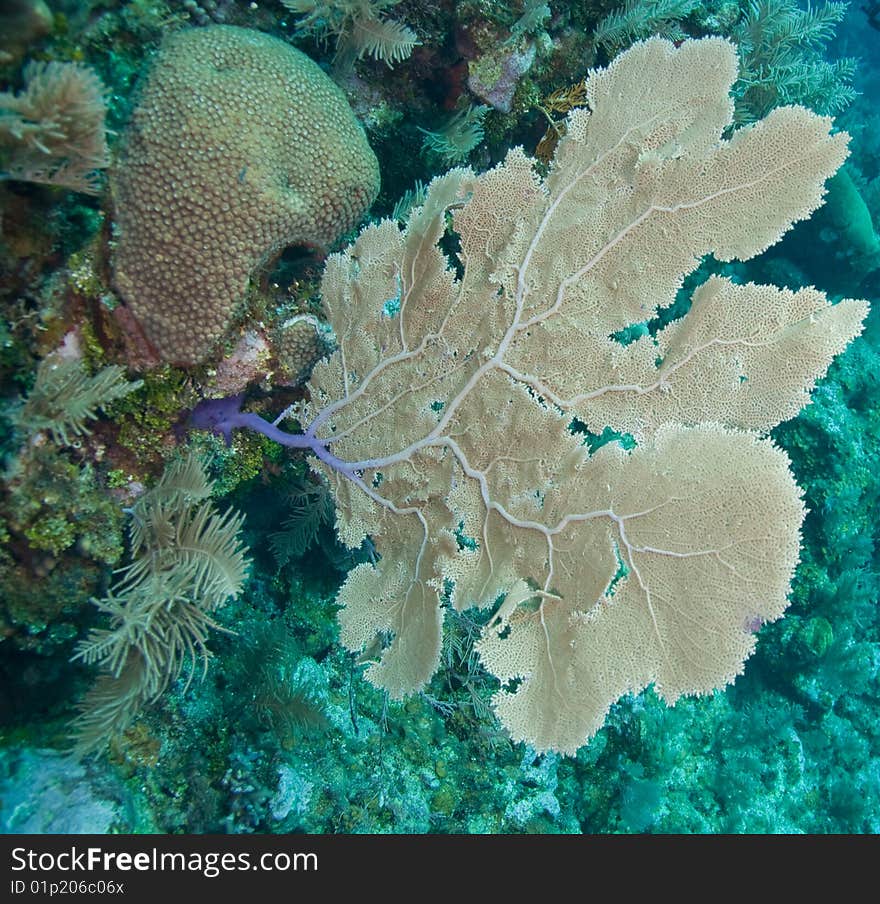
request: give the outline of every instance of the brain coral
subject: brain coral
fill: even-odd
[[[245,28],[214,26],[175,32],[165,40],[148,77],[124,140],[121,157],[111,176],[116,214],[117,243],[113,262],[115,284],[162,360],[185,365],[203,360],[223,334],[254,270],[286,246],[296,244],[326,248],[359,220],[379,191],[378,163],[342,92],[311,59],[280,40]]]

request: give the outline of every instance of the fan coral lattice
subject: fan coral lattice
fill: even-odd
[[[731,683],[754,648],[756,626],[782,617],[798,555],[804,506],[785,454],[764,435],[806,405],[814,382],[860,330],[868,303],[849,299],[833,305],[815,288],[794,292],[713,277],[695,291],[688,314],[625,345],[614,337],[673,301],[686,276],[708,252],[725,261],[755,257],[821,204],[825,182],[846,157],[846,134],[831,134],[831,121],[800,107],[781,108],[727,140],[738,61],[732,43],[716,38],[674,44],[656,37],[635,45],[585,80],[586,109],[572,110],[545,180],[519,148],[483,176],[460,168],[436,179],[403,230],[389,219],[365,229],[352,247],[327,260],[321,296],[339,348],[312,371],[302,435],[289,435],[259,418],[218,404],[199,416],[223,432],[245,425],[293,447],[309,449],[336,496],[338,538],[352,549],[371,536],[380,559],[354,567],[340,591],[341,640],[353,651],[380,649],[366,676],[396,698],[422,689],[439,665],[444,608],[495,607],[477,650],[501,684],[493,705],[513,738],[571,754],[598,730],[614,700],[652,685],[667,702]],[[636,448],[608,442],[592,453],[572,426],[576,419],[595,435],[630,433]],[[439,247],[449,210],[461,245],[454,270]]]

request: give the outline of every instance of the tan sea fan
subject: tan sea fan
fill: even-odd
[[[422,689],[439,665],[444,608],[493,607],[477,648],[484,664],[501,681],[493,706],[512,737],[538,749],[573,752],[599,729],[613,701],[651,685],[666,701],[723,687],[742,671],[760,625],[782,616],[798,555],[804,506],[785,454],[765,434],[807,404],[813,383],[861,329],[868,303],[848,299],[833,305],[813,287],[794,292],[712,277],[694,292],[688,313],[653,334],[643,326],[674,301],[686,277],[708,253],[723,261],[755,257],[821,204],[825,181],[846,158],[847,136],[803,107],[782,107],[727,140],[738,61],[732,43],[716,38],[674,44],[658,38],[637,44],[585,80],[586,109],[574,109],[544,180],[520,148],[482,176],[460,168],[434,180],[404,228],[389,219],[368,227],[348,250],[327,260],[321,296],[339,347],[312,372],[302,434],[289,444],[311,449],[335,496],[338,537],[352,549],[371,536],[379,559],[353,568],[340,592],[342,642],[373,659],[365,675],[396,698]],[[439,248],[449,220],[459,239],[454,263]],[[581,430],[628,438],[588,450]]]

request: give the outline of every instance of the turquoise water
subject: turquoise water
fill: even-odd
[[[877,556],[880,191],[877,115],[880,12],[871,5],[725,2],[442,4],[155,2],[81,4],[22,0],[0,15],[0,382],[0,826],[4,832],[463,833],[875,833],[880,827],[880,711]]]

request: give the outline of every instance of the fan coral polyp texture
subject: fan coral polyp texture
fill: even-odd
[[[736,49],[717,37],[674,44],[655,38],[635,45],[584,81],[587,109],[573,110],[544,179],[520,148],[481,176],[459,168],[433,180],[403,229],[392,219],[368,226],[345,252],[328,258],[321,286],[322,302],[338,348],[313,368],[297,436],[238,408],[241,398],[209,403],[193,421],[228,436],[236,426],[257,430],[286,446],[308,450],[334,493],[338,539],[355,550],[369,537],[378,556],[351,569],[339,595],[340,641],[371,660],[365,676],[396,699],[424,688],[440,664],[444,617],[449,607],[491,609],[475,650],[500,685],[492,704],[511,737],[537,749],[573,753],[600,729],[613,701],[651,686],[669,704],[686,694],[707,694],[735,680],[755,646],[757,626],[782,617],[798,557],[805,507],[786,455],[765,434],[808,404],[814,383],[861,329],[869,304],[849,298],[833,304],[817,289],[786,290],[713,276],[695,288],[686,314],[626,344],[617,340],[623,329],[648,322],[673,299],[705,254],[727,262],[755,257],[821,204],[825,182],[846,158],[848,136],[803,107],[783,107],[725,139],[735,109],[729,92],[737,77]],[[575,422],[595,435],[629,433],[635,448],[612,441],[590,452]],[[452,263],[441,246],[450,213],[459,244]]]
[[[869,305],[854,299],[832,304],[813,287],[794,292],[712,277],[695,290],[687,314],[626,345],[613,338],[668,306],[704,254],[725,261],[753,258],[821,204],[825,181],[847,157],[847,136],[803,107],[784,107],[726,139],[738,62],[732,43],[712,38],[675,45],[656,38],[635,45],[585,80],[586,109],[573,110],[544,180],[519,148],[481,176],[460,168],[436,179],[403,230],[389,220],[365,228],[352,248],[328,259],[320,293],[339,348],[312,371],[299,446],[311,449],[336,498],[338,538],[355,549],[369,536],[379,556],[352,569],[339,594],[341,641],[350,649],[375,655],[365,676],[397,698],[421,690],[439,666],[445,610],[493,607],[476,648],[485,667],[501,682],[493,706],[512,737],[539,749],[573,753],[600,728],[613,701],[651,685],[670,704],[684,694],[706,694],[733,681],[755,646],[755,625],[781,618],[798,556],[804,505],[786,456],[765,434],[807,404],[814,382],[860,330]],[[609,429],[632,434],[634,450],[612,442],[591,453],[572,426],[576,419],[597,437]],[[449,210],[460,241],[455,271],[439,246]]]
[[[325,248],[358,222],[379,191],[378,163],[342,92],[311,59],[278,39],[249,29],[218,26],[175,32],[166,39],[148,77],[124,141],[122,156],[112,175],[117,231],[114,282],[162,360],[186,365],[203,360],[222,336],[253,272],[270,257],[291,244]]]

